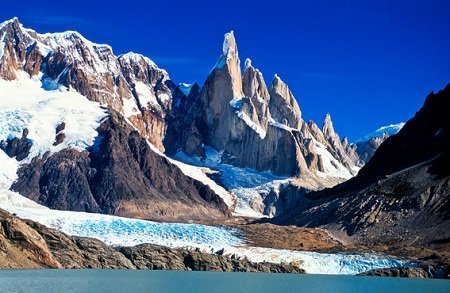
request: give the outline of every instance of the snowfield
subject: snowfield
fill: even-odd
[[[313,140],[316,151],[322,158],[325,172],[317,171],[318,176],[323,178],[332,177],[338,178],[349,179],[353,177],[354,175],[350,173],[350,171],[345,167],[337,160],[333,157],[331,153],[327,150],[325,146],[316,140],[314,138]],[[355,171],[360,169],[354,168]]]
[[[47,85],[39,80],[40,76],[30,77],[26,72],[16,72],[18,78],[12,81],[0,80],[0,141],[15,137],[22,138],[22,132],[26,127],[29,131],[28,138],[33,142],[29,157],[24,161],[28,161],[37,156],[42,155],[46,152],[56,152],[65,148],[70,147],[83,150],[92,145],[98,134],[96,130],[100,124],[101,120],[106,117],[105,112],[98,103],[90,101],[80,94],[63,87],[51,90],[43,89]],[[55,129],[61,122],[65,122],[65,140],[60,144],[54,147],[55,137]]]

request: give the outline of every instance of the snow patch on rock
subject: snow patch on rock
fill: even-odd
[[[144,107],[148,108],[149,103],[150,104],[155,105],[159,105],[153,91],[149,86],[144,83],[140,81],[139,81],[135,83],[135,89],[140,103],[142,107]]]
[[[290,131],[290,132],[294,131],[298,131],[298,129],[293,128],[281,123],[276,120],[272,118],[271,118],[269,122],[269,124],[275,127],[286,130],[286,131]]]
[[[339,161],[334,158],[324,145],[314,139],[313,140],[315,149],[317,154],[321,156],[323,163],[325,171],[323,172],[317,171],[318,176],[323,178],[332,177],[338,178],[349,179],[353,177],[349,170],[342,165]]]
[[[252,120],[247,114],[241,111],[237,111],[236,114],[237,112],[238,117],[244,121],[247,125],[248,126],[252,129],[259,135],[261,139],[264,139],[266,135],[266,132],[261,126],[254,122]]]

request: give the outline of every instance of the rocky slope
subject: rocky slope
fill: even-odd
[[[133,247],[111,247],[98,240],[91,238],[69,236],[29,220],[24,221],[0,209],[0,268],[5,269],[19,268],[24,269],[49,268],[88,268],[121,269],[167,270],[222,271],[249,272],[296,273],[305,273],[302,269],[290,264],[254,263],[244,259],[239,259],[213,254],[207,254],[196,251],[169,248],[155,245],[144,244]]]
[[[99,126],[97,140],[93,147],[85,151],[68,148],[52,154],[47,153],[43,156],[34,157],[29,164],[22,165],[18,172],[18,178],[12,186],[13,190],[39,203],[54,209],[105,213],[146,219],[167,220],[203,220],[230,216],[228,208],[221,198],[205,184],[184,175],[184,173],[165,158],[157,154],[140,134],[130,126],[121,115],[110,109],[108,118]],[[16,148],[10,147],[12,156],[24,148],[16,143]],[[6,141],[5,145],[14,145],[11,141]]]
[[[352,236],[351,241],[367,245],[382,244],[395,246],[406,245],[430,248],[445,252],[450,250],[450,168],[450,126],[447,114],[450,109],[450,84],[445,89],[428,95],[423,106],[412,119],[407,122],[399,133],[388,138],[379,148],[373,157],[360,171],[356,177],[331,189],[304,195],[303,200],[294,209],[277,219],[277,223],[325,227],[337,233],[343,231]]]

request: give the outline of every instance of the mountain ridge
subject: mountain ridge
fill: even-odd
[[[149,58],[132,52],[116,56],[109,45],[95,44],[76,32],[51,33],[41,34],[26,28],[16,18],[4,23],[0,30],[2,53],[0,60],[0,76],[6,80],[20,81],[23,72],[29,75],[29,79],[42,83],[43,91],[76,92],[90,100],[110,108],[107,115],[117,112],[145,139],[162,154],[173,156],[181,151],[190,156],[196,156],[204,160],[207,148],[213,148],[220,155],[220,162],[242,168],[250,168],[260,172],[270,172],[278,176],[291,177],[306,189],[319,189],[345,180],[355,175],[361,166],[355,151],[345,139],[341,140],[335,132],[329,114],[325,118],[324,126],[320,128],[313,122],[307,123],[302,119],[300,107],[289,87],[278,75],[274,76],[270,84],[266,84],[261,72],[253,66],[250,59],[246,60],[242,71],[236,39],[233,32],[225,34],[221,54],[202,87],[195,83],[189,87],[174,84],[166,70],[160,68]],[[48,133],[55,131],[59,125],[65,125],[66,129],[50,135],[55,141],[55,150],[65,147],[64,139],[74,126],[64,121],[58,121]],[[267,210],[266,192],[257,191],[258,210]],[[27,138],[33,140],[34,129],[22,125],[15,135],[19,139],[26,127],[30,134]],[[48,198],[46,186],[33,189],[40,191],[33,198]],[[232,210],[228,197],[237,195],[229,191],[225,199],[223,190],[219,192]],[[3,138],[4,144],[13,145],[8,134]],[[219,214],[227,213],[222,205]],[[277,193],[276,187],[270,187],[272,192]],[[44,152],[32,155],[44,156]],[[61,204],[67,208],[72,205]],[[110,213],[115,209],[107,208]],[[280,200],[276,195],[273,200]],[[46,199],[41,202],[49,204]]]

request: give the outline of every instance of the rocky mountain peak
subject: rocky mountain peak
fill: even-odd
[[[25,71],[32,75],[37,74],[39,70],[42,61],[41,52],[44,46],[30,35],[23,27],[17,17],[0,24],[0,77],[10,80],[16,79],[16,70],[23,66]],[[33,58],[33,62],[25,62],[27,57]]]
[[[250,68],[253,68],[251,59],[250,58],[246,58],[244,65],[244,70],[246,70]]]
[[[336,135],[336,133],[335,133],[331,117],[332,116],[328,113],[327,113],[324,120],[322,131],[326,138],[327,137],[331,137]]]
[[[230,31],[230,32],[225,34],[224,36],[223,49],[223,55],[227,57],[227,58],[238,57],[238,53],[236,41],[234,35],[234,31]]]
[[[166,129],[165,114],[170,110],[172,102],[172,95],[170,79],[166,71],[158,68],[156,64],[148,58],[142,55],[134,53],[124,54],[118,57],[113,54],[112,48],[108,45],[94,43],[83,37],[80,33],[73,31],[40,34],[30,29],[24,28],[17,18],[0,24],[0,77],[9,80],[17,79],[16,73],[20,71],[25,71],[31,76],[42,74],[41,80],[45,88],[50,90],[59,88],[61,85],[74,90],[85,96],[90,100],[107,105],[126,116],[141,133],[145,137],[161,150],[164,150],[162,143]]]
[[[269,88],[270,100],[269,108],[273,119],[280,123],[288,125],[288,126],[296,129],[300,129],[302,124],[300,107],[299,106],[296,99],[287,85],[276,73]]]
[[[238,50],[236,42],[233,31],[225,34],[223,44],[222,53],[212,71],[208,79],[214,79],[215,81],[224,85],[228,83],[231,90],[231,95],[227,94],[225,98],[225,102],[229,102],[231,100],[236,98],[239,99],[243,97],[241,75],[240,60],[238,54]]]
[[[290,90],[288,86],[278,75],[279,74],[275,74],[269,89],[273,94],[276,94],[283,98],[288,104],[290,106],[293,108],[298,108],[298,112],[300,112],[300,110],[297,102],[294,96]]]
[[[120,60],[123,60],[123,62],[130,63],[134,63],[143,64],[154,67],[157,67],[157,65],[149,58],[141,54],[132,52],[129,52],[118,56],[119,61]]]
[[[348,139],[345,135],[341,142],[342,145],[345,149],[348,145]]]
[[[242,80],[243,84],[243,89],[245,97],[254,98],[256,103],[268,103],[270,98],[268,90],[262,74],[259,70],[254,68],[251,63],[251,61],[248,57],[245,62],[245,68]]]
[[[18,18],[16,17],[12,17],[14,18],[5,21],[1,23],[0,24],[0,29],[1,31],[5,31],[9,29],[13,29],[20,30],[21,28],[21,24]]]

